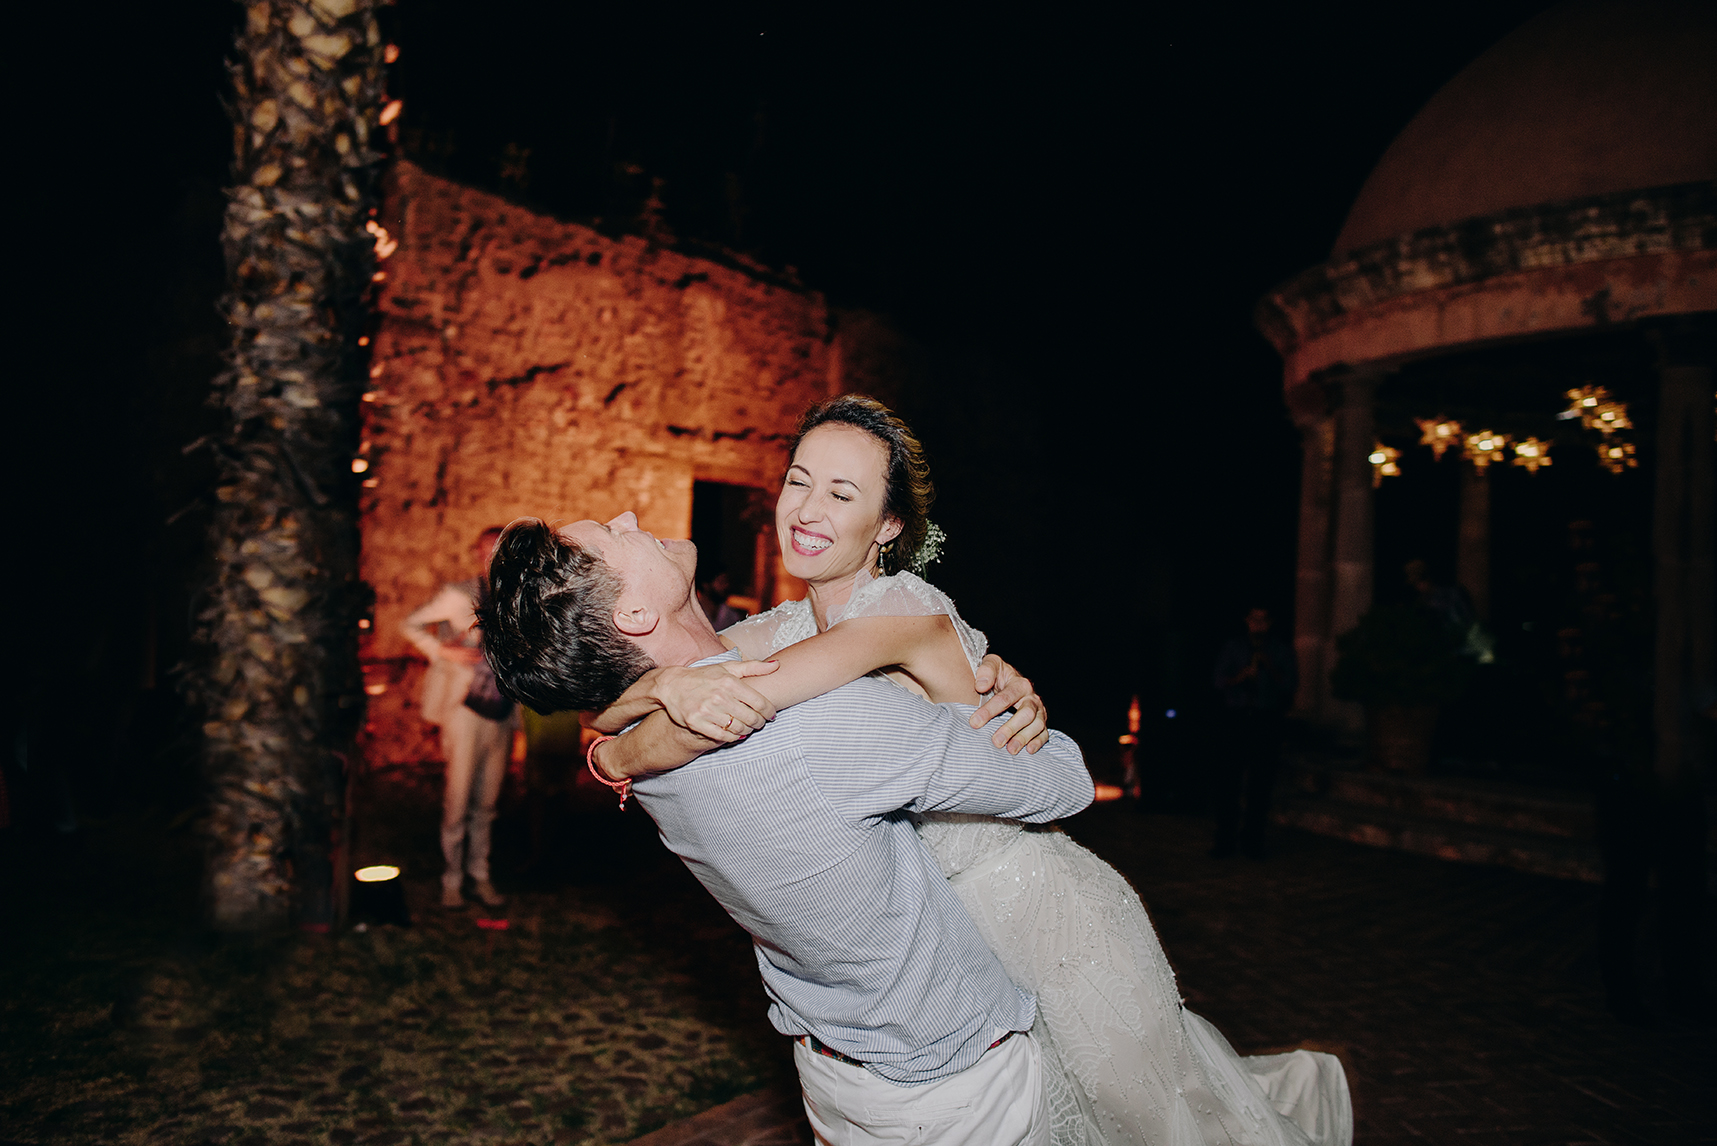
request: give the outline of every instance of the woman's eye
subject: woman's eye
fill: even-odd
[[[786,484],[791,487],[805,488],[806,483],[797,479],[789,479]]]
[[[837,501],[848,502],[852,500],[852,498],[846,495],[836,493],[832,495]]]

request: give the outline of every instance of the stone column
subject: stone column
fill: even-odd
[[[1294,709],[1301,718],[1320,722],[1328,720],[1328,680],[1332,637],[1330,629],[1332,585],[1331,553],[1336,421],[1327,411],[1327,400],[1322,387],[1307,383],[1289,395],[1289,404],[1302,437],[1302,457],[1296,578],[1294,644],[1301,679]]]
[[[1477,619],[1489,620],[1490,558],[1490,492],[1488,467],[1482,470],[1470,463],[1463,464],[1460,491],[1456,570],[1456,582],[1469,593]]]
[[[1334,639],[1354,628],[1373,602],[1375,550],[1374,546],[1372,469],[1368,458],[1375,442],[1374,394],[1382,373],[1372,368],[1351,373],[1334,387],[1338,402],[1335,414],[1333,588],[1330,619],[1331,642],[1327,647],[1328,665],[1334,666]],[[1337,722],[1355,732],[1363,726],[1363,715],[1358,706],[1344,701],[1330,703]]]
[[[1653,536],[1656,610],[1654,718],[1658,775],[1669,791],[1691,790],[1698,782],[1710,729],[1697,710],[1712,703],[1717,676],[1713,647],[1717,578],[1714,574],[1714,516],[1713,371],[1710,365],[1667,364],[1660,367],[1660,395]]]

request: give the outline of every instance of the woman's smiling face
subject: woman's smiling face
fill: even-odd
[[[785,478],[776,508],[776,525],[784,565],[791,575],[813,585],[852,575],[875,565],[879,548],[900,533],[900,521],[885,514],[887,448],[867,432],[840,423],[827,423],[812,430],[802,439]]]

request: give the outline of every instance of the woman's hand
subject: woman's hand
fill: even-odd
[[[1049,731],[1046,707],[1041,697],[1037,695],[1030,681],[992,652],[982,659],[975,674],[976,687],[980,693],[994,690],[994,695],[974,712],[970,720],[971,727],[980,728],[999,715],[1011,709],[1014,715],[992,738],[992,743],[1012,754],[1018,754],[1022,748],[1029,753],[1035,753],[1049,741]]]
[[[745,683],[743,678],[771,674],[779,667],[774,661],[728,661],[700,667],[663,667],[651,690],[663,711],[676,725],[717,744],[731,743],[763,728],[776,714],[776,707],[761,693]]]

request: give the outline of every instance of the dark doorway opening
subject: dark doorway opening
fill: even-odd
[[[740,598],[750,606],[744,610],[753,613],[761,596],[759,578],[759,513],[763,508],[764,492],[749,487],[711,481],[695,481],[693,492],[692,539],[698,548],[697,580],[700,587],[707,586],[720,574],[728,576],[724,595]]]

